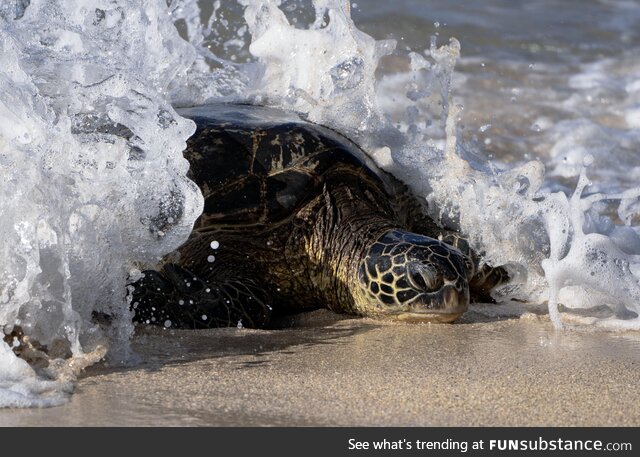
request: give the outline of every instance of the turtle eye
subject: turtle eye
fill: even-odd
[[[443,280],[442,275],[439,275],[434,267],[430,265],[418,262],[410,262],[407,267],[407,277],[410,284],[415,288],[421,291],[434,291],[439,290],[444,283]]]

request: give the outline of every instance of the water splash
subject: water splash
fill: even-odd
[[[552,210],[547,213],[545,219],[551,243],[551,255],[541,262],[549,288],[549,313],[556,327],[563,328],[558,308],[559,300],[569,306],[589,308],[604,304],[611,306],[616,313],[616,317],[594,321],[597,325],[609,328],[640,328],[640,247],[640,237],[627,227],[616,227],[608,220],[590,212],[594,204],[605,199],[628,200],[629,194],[640,195],[640,188],[629,191],[623,195],[594,194],[588,197],[581,197],[588,184],[586,169],[582,169],[576,190],[569,199],[562,192],[549,195]],[[559,232],[552,219],[563,216],[567,219]],[[560,295],[565,288],[571,292],[572,298]],[[635,312],[635,318],[630,318],[629,311]],[[605,230],[600,227],[604,221]]]
[[[0,188],[0,253],[0,322],[6,334],[20,335],[21,346],[32,355],[41,353],[31,373],[15,359],[5,342],[0,342],[0,404],[23,405],[57,404],[67,389],[62,385],[86,365],[100,359],[110,341],[112,361],[121,362],[128,358],[128,339],[132,330],[124,285],[134,262],[154,262],[186,239],[203,203],[198,188],[185,177],[189,165],[180,154],[194,129],[192,122],[179,118],[166,98],[169,83],[191,66],[195,53],[178,35],[162,0],[130,1],[6,1],[0,11],[0,49],[4,59],[0,79],[0,164],[3,178]],[[108,314],[113,321],[105,336],[93,318],[95,313]],[[10,365],[22,370],[25,383],[15,383]],[[61,382],[51,395],[51,383]],[[33,388],[24,389],[27,378]]]

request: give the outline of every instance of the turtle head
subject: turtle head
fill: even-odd
[[[400,320],[420,322],[452,322],[465,312],[469,304],[468,267],[466,257],[457,249],[433,238],[398,230],[390,230],[369,246],[363,259],[358,268],[358,281],[360,289],[360,306],[364,308],[362,313],[388,317]]]

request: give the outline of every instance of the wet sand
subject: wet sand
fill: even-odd
[[[86,371],[69,403],[61,407],[26,410],[0,410],[0,426],[267,426],[598,426],[640,426],[640,336],[639,332],[611,333],[584,331],[555,331],[541,309],[522,315],[521,307],[509,307],[476,306],[455,325],[423,325],[379,322],[367,319],[344,319],[324,311],[301,315],[289,323],[293,326],[277,330],[222,329],[205,331],[145,330],[135,336],[134,345],[144,361],[134,368],[91,367]]]

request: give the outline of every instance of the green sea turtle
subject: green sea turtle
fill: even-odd
[[[338,312],[411,321],[452,322],[465,312],[472,296],[487,300],[490,289],[508,279],[504,269],[478,265],[478,259],[461,236],[437,225],[425,215],[423,204],[396,178],[381,170],[356,144],[330,129],[306,121],[291,113],[259,106],[219,104],[181,110],[180,114],[194,120],[198,127],[184,154],[190,163],[189,177],[199,185],[205,198],[204,210],[187,242],[164,260],[160,271],[149,270],[133,285],[132,302],[136,321],[175,327],[199,328],[243,325],[249,327],[265,327],[273,314],[325,307]]]

